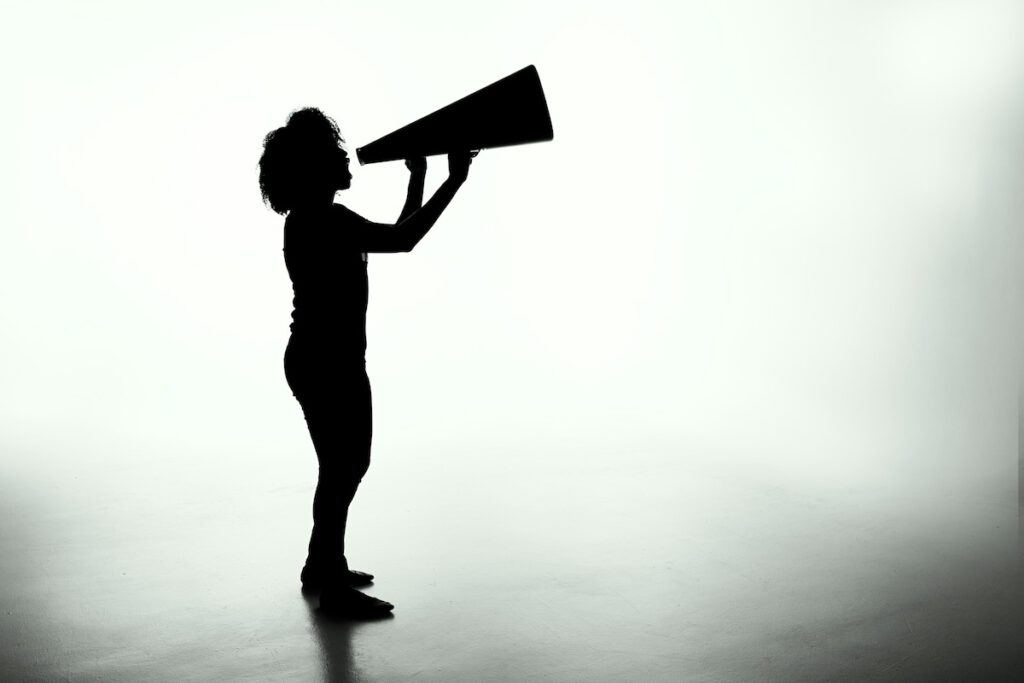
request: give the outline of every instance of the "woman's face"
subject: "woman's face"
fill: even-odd
[[[338,169],[338,191],[351,188],[351,182],[353,177],[349,169],[350,160],[347,153],[342,149],[338,148],[335,162]]]

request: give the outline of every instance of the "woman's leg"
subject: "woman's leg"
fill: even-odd
[[[314,524],[309,546],[309,553],[302,576],[304,586],[320,588],[320,609],[326,613],[355,617],[378,618],[387,614],[395,607],[390,603],[362,593],[349,586],[369,583],[373,576],[357,572],[349,573],[345,550],[345,534],[349,506],[369,465],[372,436],[372,400],[369,379],[363,365],[354,370],[333,371],[337,364],[311,361],[316,355],[300,353],[300,349],[290,343],[285,355],[285,372],[288,383],[302,407],[319,462],[319,473],[313,508]]]
[[[372,411],[369,379],[363,370],[332,376],[325,386],[298,396],[317,455],[319,466],[318,480],[313,503],[313,528],[310,539],[307,566],[314,565],[329,570],[348,570],[345,554],[345,535],[349,508],[361,481],[369,467],[372,436]]]

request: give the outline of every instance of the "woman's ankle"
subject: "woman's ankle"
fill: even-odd
[[[305,567],[312,571],[323,572],[347,572],[349,568],[347,560],[344,556],[339,557],[335,555],[324,556],[308,555],[305,562]]]

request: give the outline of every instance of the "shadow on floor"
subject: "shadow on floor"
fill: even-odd
[[[371,679],[356,667],[353,655],[353,643],[359,629],[385,626],[383,622],[393,621],[394,616],[390,615],[370,620],[355,620],[323,615],[318,608],[318,598],[312,594],[303,594],[308,607],[311,631],[315,633],[318,642],[321,659],[321,680],[327,683],[368,683]]]

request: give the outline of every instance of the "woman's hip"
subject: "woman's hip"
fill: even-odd
[[[318,397],[323,399],[356,400],[365,395],[369,398],[370,390],[370,378],[367,374],[366,358],[356,358],[319,349],[290,344],[285,350],[284,365],[285,377],[292,392],[297,398],[308,397]]]

